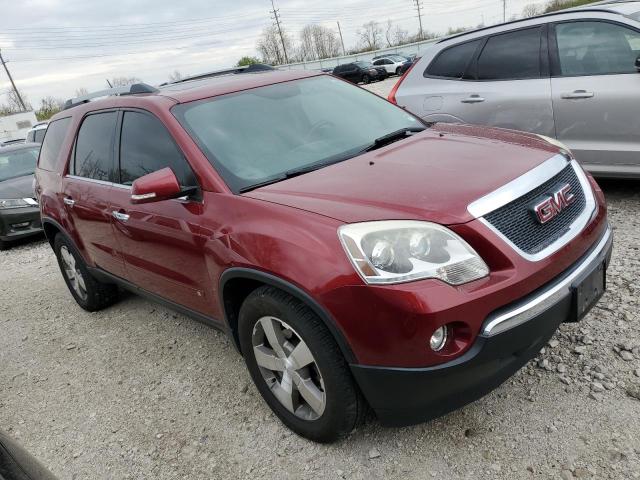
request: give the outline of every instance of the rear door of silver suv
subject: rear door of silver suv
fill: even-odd
[[[629,24],[621,23],[622,16],[598,18],[592,14],[584,18],[551,23],[549,36],[552,79],[552,96],[557,138],[571,148],[577,159],[589,170],[596,174],[640,176],[640,75],[635,67],[635,61],[640,53],[640,30]]]

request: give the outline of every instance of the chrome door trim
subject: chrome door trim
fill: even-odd
[[[490,337],[522,324],[532,319],[552,306],[566,296],[571,294],[572,284],[581,274],[591,268],[596,261],[602,261],[612,240],[612,231],[608,225],[606,231],[597,244],[574,268],[533,296],[527,297],[506,310],[497,311],[489,316],[482,330],[482,336]]]
[[[79,180],[106,186],[112,186],[113,184],[112,182],[94,179],[79,176],[73,175],[68,175],[65,177],[71,179],[75,180]]]
[[[132,186],[112,182],[94,179],[73,175],[67,175],[64,177],[75,180],[79,180],[106,186],[110,186],[122,189],[126,189],[130,190]]]
[[[561,154],[557,154],[536,167],[517,178],[494,191],[469,204],[467,208],[468,212],[475,218],[479,218],[507,204],[531,191],[556,175],[566,167],[569,162],[568,158]]]
[[[125,222],[129,220],[130,216],[130,215],[127,214],[122,212],[116,211],[112,211],[112,216],[116,219],[120,221]]]

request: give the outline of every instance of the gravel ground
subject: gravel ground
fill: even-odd
[[[600,303],[579,325],[563,325],[543,353],[499,389],[478,402],[430,423],[402,429],[384,429],[372,420],[341,443],[327,446],[313,444],[294,435],[281,425],[254,389],[242,360],[223,335],[196,322],[129,294],[116,305],[100,313],[87,313],[76,306],[61,277],[50,247],[43,240],[30,241],[0,254],[0,279],[3,306],[0,317],[0,427],[17,439],[61,479],[227,479],[231,478],[298,479],[400,479],[555,478],[640,479],[640,337],[638,315],[640,263],[637,242],[640,235],[640,190],[637,182],[604,182],[616,241],[607,292]],[[373,86],[388,89],[394,79]]]

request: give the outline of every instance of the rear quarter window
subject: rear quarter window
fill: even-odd
[[[46,133],[43,140],[38,165],[40,169],[51,171],[59,171],[60,162],[60,151],[64,140],[68,132],[70,124],[71,117],[67,117],[50,123],[47,129],[41,131]]]
[[[425,76],[430,76],[454,79],[462,79],[481,41],[481,39],[476,40],[453,46],[443,50],[429,66],[425,72]]]

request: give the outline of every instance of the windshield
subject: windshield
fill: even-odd
[[[285,177],[287,172],[312,166],[332,163],[356,156],[382,136],[404,129],[413,129],[424,126],[417,118],[377,96],[340,80],[327,76],[321,76],[262,87],[241,92],[179,105],[173,108],[173,112],[231,188],[235,192]]]
[[[10,151],[5,153],[0,148],[0,181],[4,181],[9,179],[34,174],[39,150],[37,147],[32,147],[23,149]]]
[[[369,62],[361,61],[357,62],[353,62],[357,65],[362,68],[374,68],[373,63]]]

